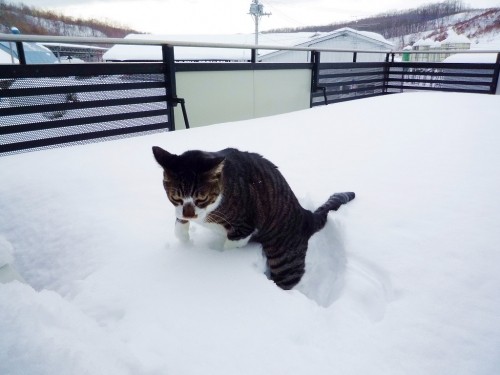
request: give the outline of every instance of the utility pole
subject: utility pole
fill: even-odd
[[[272,14],[270,13],[265,13],[263,7],[263,5],[259,3],[259,0],[253,0],[253,1],[250,6],[250,9],[248,14],[250,14],[254,20],[255,24],[255,45],[258,45],[259,23],[261,17],[264,16],[268,16]]]

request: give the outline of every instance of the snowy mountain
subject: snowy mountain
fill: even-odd
[[[448,30],[452,29],[455,33],[467,37],[472,43],[472,48],[500,49],[500,8],[468,11],[445,17],[432,21],[426,23],[422,31],[398,36],[388,39],[394,43],[397,49],[401,49],[408,45],[410,45],[421,39],[429,39],[433,41],[444,41],[450,34]]]

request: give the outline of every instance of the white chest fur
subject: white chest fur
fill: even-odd
[[[219,234],[225,237],[227,239],[224,243],[224,249],[228,249],[239,248],[247,245],[251,238],[253,234],[252,234],[245,238],[237,240],[229,240],[227,237],[227,232],[223,225],[212,223],[206,222],[205,219],[196,218],[188,221],[177,220],[175,226],[175,231],[176,237],[180,240],[184,242],[189,241],[189,229],[191,221]]]

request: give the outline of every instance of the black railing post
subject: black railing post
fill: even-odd
[[[177,99],[176,88],[175,63],[174,56],[174,50],[173,46],[167,45],[162,45],[162,56],[164,68],[164,79],[166,90],[166,99],[168,111],[168,116],[169,130],[175,130],[174,107],[177,106],[177,102],[173,99]]]
[[[353,63],[356,63],[357,61],[357,52],[353,52]]]
[[[254,48],[252,48],[251,51],[251,63],[256,63],[257,61],[257,50]]]
[[[500,95],[499,87],[500,85],[499,81],[500,79],[500,51],[497,55],[496,63],[493,75],[491,88],[490,89],[490,93],[492,94],[496,94]]]
[[[16,42],[16,44],[18,56],[19,63],[22,65],[27,65],[25,53],[24,51],[23,42]]]
[[[310,102],[310,107],[314,106],[313,105],[313,97],[315,92],[319,90],[323,91],[325,105],[328,105],[327,101],[326,88],[319,86],[320,59],[320,51],[312,51],[311,55],[312,69],[311,89]]]
[[[390,53],[387,53],[385,62],[384,67],[383,83],[383,87],[382,91],[384,94],[387,93],[388,88],[388,84],[390,68],[391,64],[390,59]],[[393,60],[392,63],[394,62]]]

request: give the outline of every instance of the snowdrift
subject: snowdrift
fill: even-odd
[[[490,375],[500,370],[500,230],[500,154],[500,96],[433,93],[408,93],[342,103],[273,117],[94,144],[0,157],[0,266],[13,267],[23,280],[0,284],[0,374],[321,374]],[[304,206],[313,209],[336,191],[355,191],[357,199],[330,215],[326,228],[311,238],[305,277],[293,291],[282,291],[263,274],[265,261],[257,244],[222,252],[222,239],[200,227],[192,227],[192,242],[184,246],[174,238],[174,210],[165,195],[161,184],[162,174],[150,151],[155,144],[177,154],[189,149],[218,150],[229,146],[260,153],[278,165]]]

